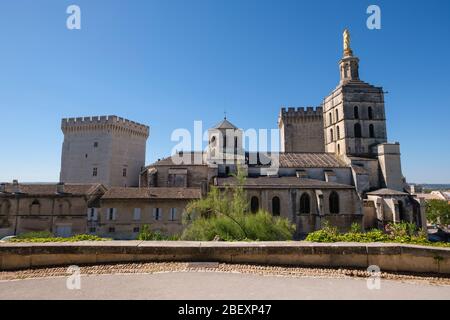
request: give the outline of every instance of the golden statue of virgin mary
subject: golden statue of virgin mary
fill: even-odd
[[[352,51],[350,47],[351,37],[350,38],[350,33],[348,29],[345,29],[343,35],[343,43],[344,55],[346,56],[350,56],[352,55]]]

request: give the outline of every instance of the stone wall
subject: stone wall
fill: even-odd
[[[101,117],[71,118],[62,120],[61,127],[64,134],[64,140],[62,148],[60,181],[67,183],[101,183],[106,186],[139,186],[139,174],[145,163],[146,141],[149,134],[149,127],[115,116]],[[94,167],[97,173],[94,174]]]
[[[306,110],[303,108],[290,108],[281,110],[278,122],[280,133],[281,144],[280,146],[282,152],[324,152],[323,119],[321,106],[315,109],[309,106]]]
[[[91,264],[137,262],[155,262],[170,261],[240,263],[246,263],[268,265],[284,265],[308,267],[345,268],[367,268],[375,264],[383,271],[429,273],[444,274],[450,274],[450,249],[408,245],[375,243],[371,244],[349,243],[324,244],[301,242],[222,243],[210,242],[149,242],[131,241],[123,242],[84,242],[76,243],[44,244],[0,243],[0,270],[14,270],[48,266],[61,266]]]

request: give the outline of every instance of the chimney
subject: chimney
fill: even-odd
[[[1,183],[0,186],[0,193],[5,193],[6,191],[6,183]]]
[[[19,185],[18,180],[13,180],[12,192],[15,193],[20,193],[20,189]]]
[[[64,194],[65,192],[65,184],[62,182],[61,182],[57,184],[57,193],[60,194]]]

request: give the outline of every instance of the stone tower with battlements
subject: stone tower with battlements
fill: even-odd
[[[359,77],[359,59],[353,55],[353,51],[350,48],[349,34],[347,30],[347,40],[344,46],[344,54],[339,63],[340,73],[340,82],[337,88],[328,96],[323,100],[323,119],[325,143],[325,151],[331,153],[342,155],[369,157],[374,157],[377,153],[377,146],[387,141],[384,95],[383,89],[361,81]]]
[[[62,150],[60,181],[67,183],[101,183],[108,187],[115,186],[127,187],[138,186],[140,173],[145,164],[146,142],[149,135],[149,127],[138,123],[115,116],[101,116],[99,117],[91,117],[62,119],[61,128],[64,134],[64,140]]]
[[[280,131],[280,146],[281,152],[324,152],[323,112],[322,108],[318,107],[315,109],[311,107],[305,108],[282,108],[278,120],[278,124]]]

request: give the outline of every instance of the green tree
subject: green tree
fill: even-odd
[[[187,240],[210,241],[217,237],[229,241],[256,240],[266,241],[275,240],[290,240],[292,239],[295,228],[287,219],[273,217],[268,213],[261,210],[256,214],[249,213],[249,207],[247,194],[244,188],[246,178],[240,168],[235,176],[236,182],[236,186],[228,186],[222,191],[213,186],[208,194],[205,198],[191,202],[187,207],[184,220],[188,225],[182,235],[182,239]]]
[[[447,201],[439,200],[434,200],[434,199],[427,202],[426,210],[427,214],[427,220],[432,223],[442,226],[446,226],[450,225],[450,205]]]

